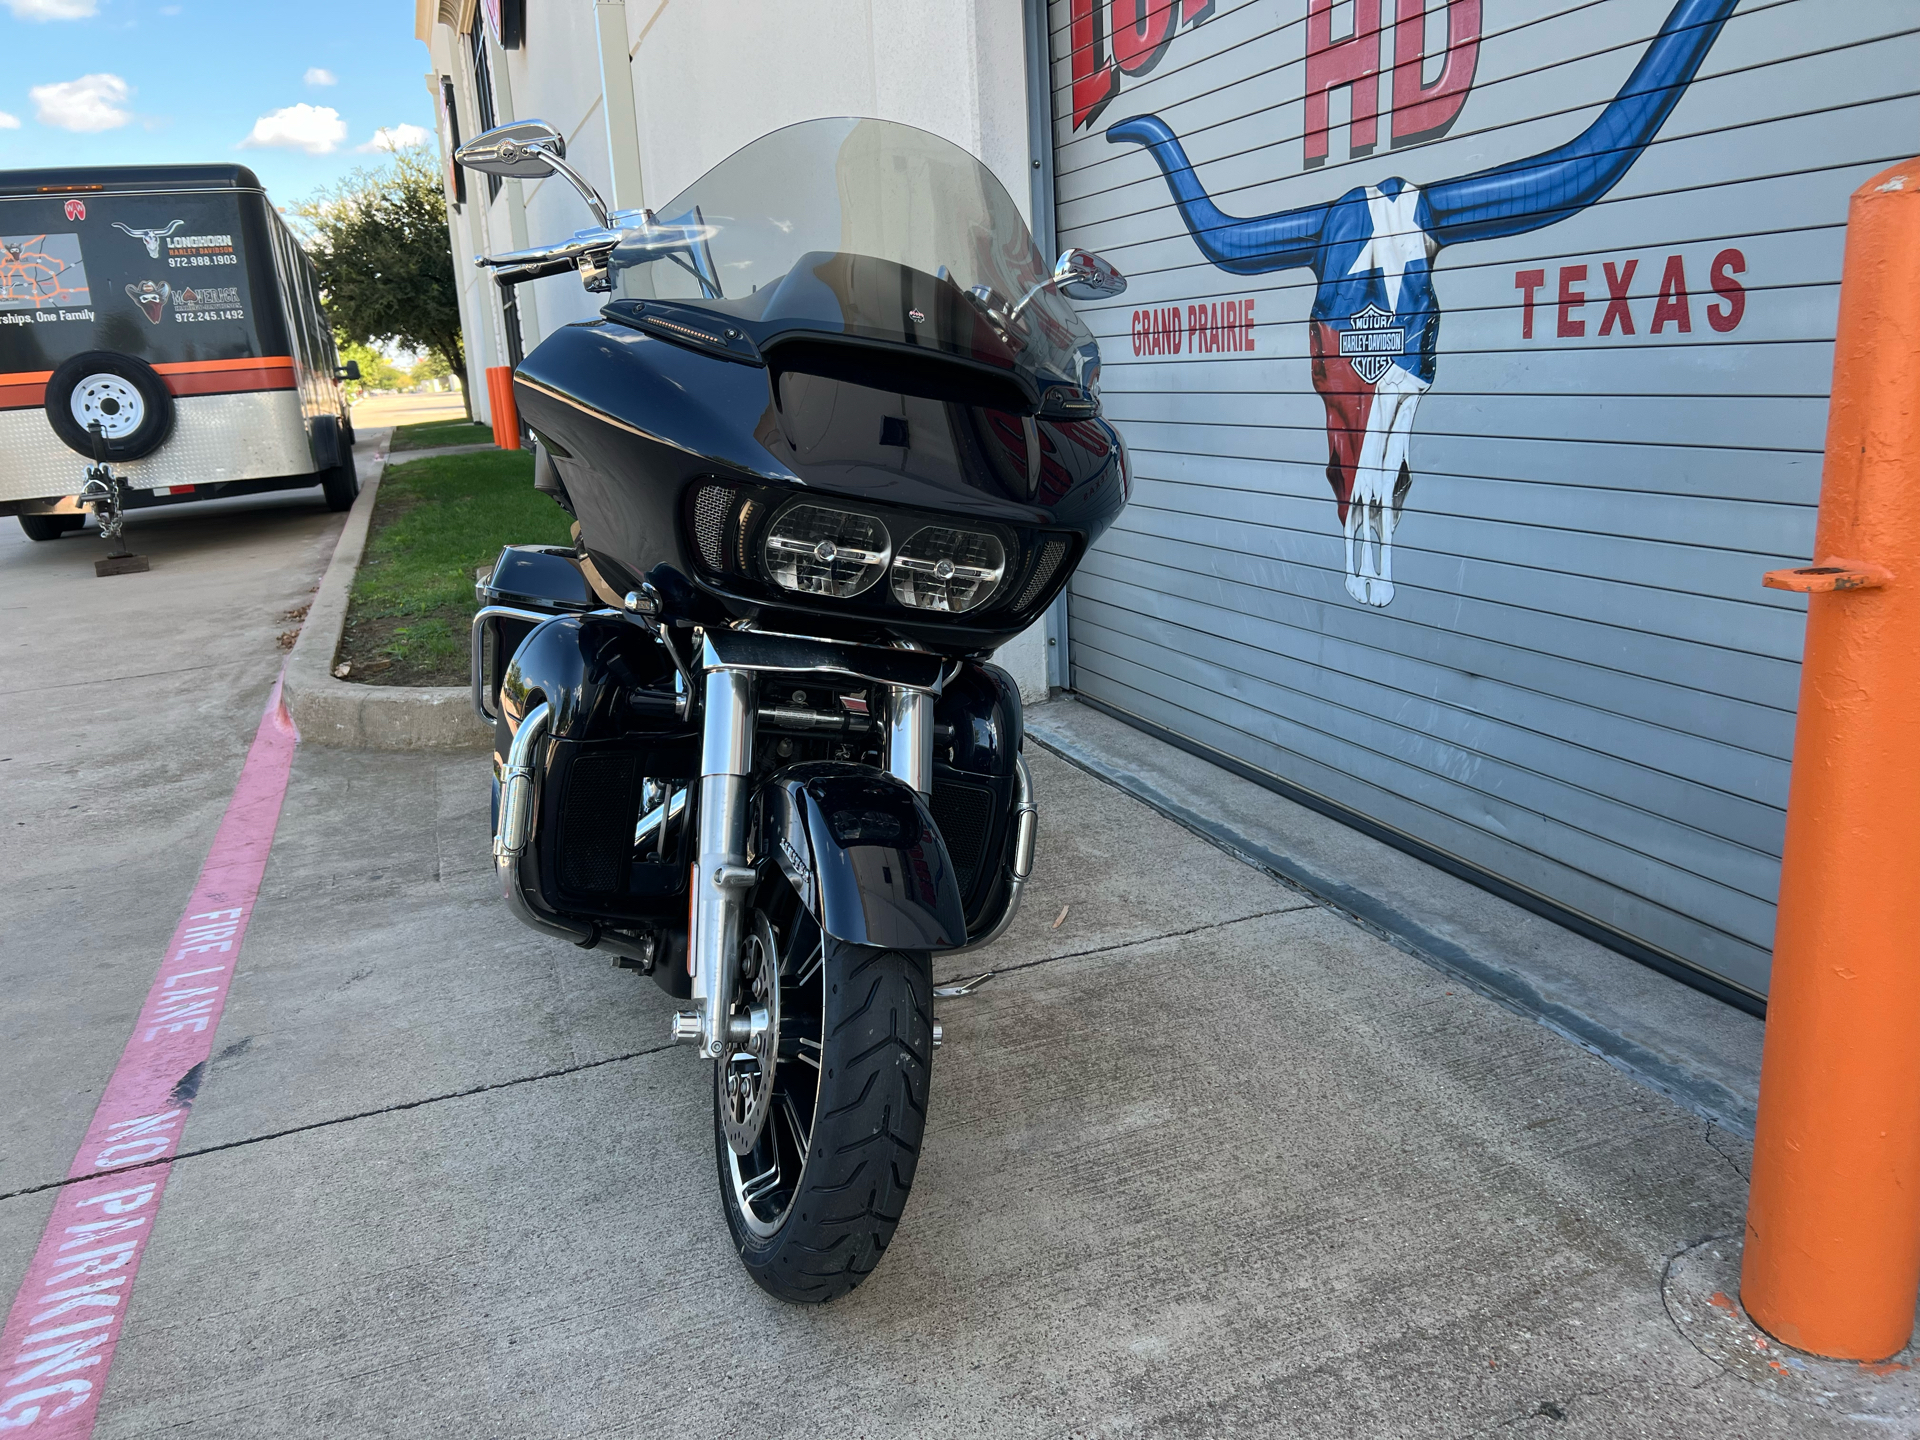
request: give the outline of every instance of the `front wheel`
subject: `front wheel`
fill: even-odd
[[[757,910],[743,950],[737,1008],[765,1038],[739,1042],[716,1067],[716,1149],[723,1205],[741,1261],[762,1289],[789,1302],[822,1303],[850,1292],[874,1269],[893,1237],[914,1179],[925,1122],[932,1051],[932,1000],[929,956],[924,953],[876,950],[828,940],[803,910],[780,932]]]

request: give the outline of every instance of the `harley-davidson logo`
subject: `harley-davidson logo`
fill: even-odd
[[[1350,359],[1353,370],[1369,384],[1377,384],[1387,371],[1392,358],[1405,353],[1405,329],[1391,324],[1392,316],[1371,303],[1350,318],[1350,328],[1339,333],[1339,354]]]
[[[918,324],[924,323],[926,316],[923,312],[916,308],[908,311],[908,317],[913,323]]]

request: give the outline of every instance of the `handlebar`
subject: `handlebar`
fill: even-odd
[[[494,280],[503,287],[511,287],[524,282],[572,271],[579,267],[578,258],[563,258],[540,263],[529,263],[507,266],[494,266]]]

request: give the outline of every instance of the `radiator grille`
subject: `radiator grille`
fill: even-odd
[[[703,561],[710,570],[721,570],[723,563],[723,544],[725,524],[733,497],[732,488],[722,485],[705,485],[697,492],[694,510],[694,537]]]
[[[634,788],[638,758],[632,755],[583,755],[569,770],[561,830],[560,877],[562,890],[584,894],[605,894],[619,889],[623,881],[622,868],[632,849],[636,812]]]
[[[974,786],[944,782],[935,785],[930,802],[933,817],[946,843],[962,897],[970,898],[983,862],[991,830],[993,799],[991,791]]]
[[[1025,611],[1045,589],[1052,579],[1067,550],[1067,541],[1056,537],[1047,541],[1028,581],[1013,608],[1018,611]]]

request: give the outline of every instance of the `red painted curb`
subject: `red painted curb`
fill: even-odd
[[[214,842],[129,1039],[72,1165],[0,1337],[0,1432],[73,1440],[90,1436],[134,1281],[228,993],[232,969],[255,903],[283,802],[298,737],[276,682]]]

